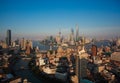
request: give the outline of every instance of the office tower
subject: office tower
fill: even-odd
[[[7,33],[6,42],[8,46],[11,46],[11,30],[7,30]]]
[[[76,41],[78,41],[79,37],[79,28],[77,24],[76,26]]]
[[[84,38],[83,39],[83,43],[82,41],[83,45],[83,46],[79,46],[78,49],[78,55],[76,57],[76,73],[77,79],[78,77],[78,83],[80,83],[79,80],[82,78],[87,77],[87,66],[88,60],[87,59],[89,55],[88,52],[87,54],[84,48]],[[82,49],[81,50],[81,48],[82,48]]]
[[[92,54],[93,62],[96,64],[98,62],[97,57],[97,46],[96,45],[92,45],[92,50],[91,48]]]
[[[31,41],[27,40],[26,45],[26,53],[28,56],[31,52]]]
[[[71,29],[71,41],[74,41],[74,31],[75,30]]]
[[[75,30],[71,29],[70,40],[70,44],[73,45],[75,44],[74,39],[74,31]]]

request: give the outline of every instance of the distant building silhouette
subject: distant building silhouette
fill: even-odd
[[[74,43],[74,31],[75,30],[71,29],[70,40],[70,44],[73,45],[74,45],[75,41]]]
[[[74,31],[75,30],[71,29],[71,41],[74,41]]]
[[[7,30],[6,43],[8,46],[11,46],[11,30]]]
[[[79,28],[77,24],[76,26],[76,41],[78,41],[79,37]]]

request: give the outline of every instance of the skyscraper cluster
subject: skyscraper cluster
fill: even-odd
[[[77,43],[79,40],[79,28],[77,24],[76,27],[76,33],[74,33],[74,29],[72,27],[70,35],[70,40],[69,40],[72,45],[74,45],[76,41]]]
[[[79,28],[77,24],[75,30],[76,28],[75,32],[73,28],[72,27],[70,33],[66,41],[64,38],[64,36],[63,38],[60,30],[57,36],[56,35],[56,40],[57,44],[61,44],[62,43],[67,42],[72,45],[76,45],[74,44],[79,41]]]

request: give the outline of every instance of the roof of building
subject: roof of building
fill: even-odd
[[[120,63],[120,52],[115,52],[111,54],[111,60],[115,61],[119,61]]]

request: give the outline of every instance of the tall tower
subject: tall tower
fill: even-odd
[[[75,30],[71,29],[71,41],[74,41],[74,31]]]
[[[31,44],[32,44],[30,40],[27,40],[26,45],[26,53],[28,56],[31,52],[32,47],[31,49]]]
[[[9,47],[11,44],[11,30],[7,30],[7,33],[6,42]]]
[[[97,46],[96,45],[92,45],[91,52],[92,50],[92,55],[94,63],[98,62],[97,61],[96,56],[97,58]]]
[[[79,35],[79,28],[77,24],[76,26],[76,41],[78,41]]]
[[[73,45],[75,44],[74,39],[74,31],[75,30],[71,29],[70,40],[70,44]]]

